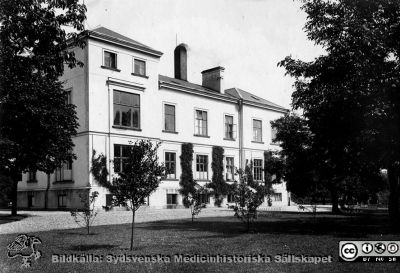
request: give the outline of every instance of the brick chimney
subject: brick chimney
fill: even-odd
[[[202,86],[216,91],[220,93],[223,93],[224,89],[223,80],[223,75],[225,68],[220,66],[202,71]]]
[[[187,81],[187,51],[188,47],[184,44],[180,44],[175,48],[174,53],[174,64],[175,78],[178,79]]]

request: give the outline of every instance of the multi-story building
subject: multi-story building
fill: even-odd
[[[162,53],[138,42],[103,27],[99,27],[86,33],[87,43],[85,48],[74,49],[77,58],[84,61],[85,66],[72,69],[66,68],[63,78],[69,96],[68,103],[73,103],[76,107],[79,124],[78,134],[74,138],[74,149],[77,159],[64,165],[48,178],[45,173],[26,173],[18,186],[18,203],[20,207],[43,208],[46,191],[48,195],[48,208],[74,208],[80,205],[79,193],[85,190],[98,191],[100,195],[96,203],[100,206],[110,205],[111,197],[105,188],[99,187],[90,172],[92,152],[103,153],[109,161],[110,178],[123,167],[125,145],[140,139],[149,139],[162,142],[159,151],[159,157],[169,168],[167,179],[163,180],[159,188],[149,197],[149,205],[157,207],[174,207],[182,205],[182,199],[179,194],[180,164],[181,147],[183,143],[192,143],[194,147],[193,174],[195,180],[202,184],[212,179],[211,160],[213,146],[224,147],[224,172],[227,181],[237,180],[235,168],[244,167],[247,161],[252,160],[255,180],[263,180],[264,151],[279,148],[272,142],[274,133],[269,122],[282,116],[287,110],[278,105],[238,88],[225,89],[223,81],[224,67],[217,67],[202,71],[202,85],[187,82],[187,48],[183,43],[175,49],[175,77],[158,75],[158,67]],[[284,183],[274,187],[275,193],[272,197],[273,205],[287,205],[289,197]],[[213,205],[212,197],[206,197],[206,201]],[[223,203],[231,201],[228,196]]]

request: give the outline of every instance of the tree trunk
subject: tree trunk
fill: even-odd
[[[45,192],[45,201],[44,208],[47,209],[48,209],[48,194],[50,186],[50,173],[47,173],[47,184]]]
[[[18,204],[17,206],[18,194],[17,190],[18,188],[18,176],[16,175],[12,175],[12,190],[11,197],[12,201],[11,214],[12,216],[16,216],[17,214],[17,210]]]
[[[332,186],[330,191],[331,193],[332,210],[332,214],[339,214],[342,212],[339,209],[338,199],[338,195],[336,187]]]
[[[393,163],[388,169],[388,176],[390,193],[389,196],[389,202],[388,207],[390,222],[392,227],[396,227],[399,226],[400,222],[399,207],[399,192],[400,194],[399,185],[399,170]]]
[[[133,244],[134,232],[134,228],[135,214],[135,210],[132,210],[132,219],[131,234],[131,240],[130,249],[132,252],[133,248]]]

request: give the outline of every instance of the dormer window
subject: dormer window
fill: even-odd
[[[134,59],[134,74],[140,76],[146,76],[146,65],[145,61],[137,59]]]
[[[108,51],[104,51],[104,65],[102,65],[106,68],[117,69],[117,54],[113,52]]]

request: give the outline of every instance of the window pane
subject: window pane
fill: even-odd
[[[134,63],[134,73],[137,74],[141,75],[145,75],[145,62],[140,60],[136,60],[135,58]]]
[[[114,157],[119,157],[121,156],[120,149],[121,146],[116,144],[114,146]]]
[[[117,91],[113,91],[113,103],[119,103],[120,92]]]
[[[132,95],[133,103],[132,105],[135,106],[140,106],[140,96],[135,94]]]
[[[133,95],[128,93],[122,92],[120,94],[120,103],[124,105],[133,106]]]
[[[231,116],[225,116],[225,122],[228,124],[233,124],[233,117]]]
[[[126,106],[120,106],[121,114],[121,124],[122,126],[126,126],[130,127],[131,125],[131,119],[132,115],[131,112],[131,108]]]
[[[114,105],[114,110],[113,108],[114,114],[114,123],[112,124],[117,125],[121,125],[120,120],[121,116],[120,118],[120,114],[119,107],[116,105]]]
[[[168,115],[175,115],[175,106],[171,105],[165,105],[165,114]]]
[[[130,149],[129,145],[121,145],[122,147],[122,157],[128,157],[129,149]]]
[[[139,128],[139,122],[140,118],[139,120],[140,116],[139,118],[140,113],[139,112],[139,108],[132,108],[133,110],[133,119],[132,117],[133,123],[133,128]]]

